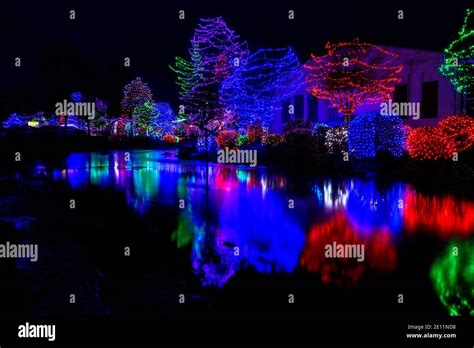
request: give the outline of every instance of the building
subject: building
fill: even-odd
[[[444,59],[443,53],[437,52],[386,46],[381,46],[399,55],[396,62],[404,67],[401,73],[402,81],[396,86],[393,96],[393,102],[419,103],[419,118],[411,116],[403,116],[403,121],[411,127],[428,126],[435,125],[445,117],[455,114],[462,114],[463,96],[457,93],[448,79],[441,74],[438,69]],[[343,124],[342,114],[338,113],[336,109],[329,107],[326,102],[318,100],[307,92],[303,86],[300,91],[284,102],[281,109],[276,111],[274,120],[270,127],[271,132],[281,133],[285,123],[293,119],[301,119],[324,123],[331,125]],[[381,104],[363,104],[356,109],[355,114],[372,111],[381,112]],[[289,114],[290,109],[289,105],[293,105],[293,114]]]

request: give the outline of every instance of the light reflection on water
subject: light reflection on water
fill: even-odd
[[[474,230],[474,202],[449,195],[435,196],[419,192],[410,185],[399,183],[380,183],[373,179],[330,179],[318,178],[306,183],[299,183],[274,169],[225,166],[211,163],[209,169],[209,181],[208,200],[206,205],[206,164],[201,161],[181,161],[173,151],[130,151],[129,155],[124,151],[114,151],[107,153],[82,153],[69,155],[64,167],[53,170],[51,174],[55,180],[67,182],[74,190],[90,186],[111,187],[123,192],[129,206],[138,214],[153,214],[155,203],[178,207],[179,202],[185,202],[177,218],[177,229],[170,234],[177,247],[190,249],[190,263],[203,284],[223,287],[239,270],[251,267],[261,273],[290,273],[298,269],[316,273],[322,282],[343,285],[358,283],[365,272],[372,270],[391,272],[397,268],[398,242],[404,236],[429,235],[444,241],[454,238],[469,238]],[[324,246],[333,242],[365,245],[365,259],[362,263],[352,259],[329,259],[324,256]],[[40,164],[36,171],[46,171]]]

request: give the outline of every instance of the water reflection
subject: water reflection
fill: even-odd
[[[443,253],[433,264],[431,270],[431,279],[435,290],[441,302],[448,310],[450,315],[474,315],[474,241],[452,241],[446,248]]]
[[[262,273],[291,273],[298,269],[304,272],[315,272],[322,282],[345,285],[360,282],[363,275],[371,271],[391,272],[397,268],[397,253],[399,239],[421,232],[442,239],[449,239],[455,236],[465,238],[474,232],[474,202],[448,195],[438,196],[424,194],[407,185],[399,183],[380,183],[375,180],[351,179],[317,179],[307,184],[304,189],[295,190],[295,179],[290,180],[284,173],[266,168],[250,168],[209,164],[209,188],[206,194],[206,164],[199,161],[180,161],[174,151],[114,151],[105,154],[97,153],[72,154],[63,167],[52,172],[52,178],[65,181],[75,189],[93,186],[112,188],[122,191],[130,207],[138,214],[153,214],[157,204],[176,208],[176,214],[168,218],[176,220],[176,227],[169,235],[178,248],[189,248],[192,268],[204,285],[223,287],[239,270],[251,268]],[[324,257],[324,246],[333,242],[363,244],[366,251],[365,262],[342,259],[329,259]],[[38,171],[46,170],[39,166]]]
[[[331,217],[327,221],[316,223],[310,228],[301,258],[301,266],[305,269],[311,272],[319,272],[323,283],[331,283],[339,285],[346,285],[355,284],[367,269],[390,271],[396,269],[396,251],[392,236],[388,229],[377,230],[373,229],[369,235],[353,224],[344,211],[340,210]],[[364,258],[363,262],[359,262],[356,258],[327,258],[325,252],[325,247],[334,243],[337,245],[344,244],[359,245],[364,247]]]
[[[472,234],[474,230],[474,201],[459,200],[450,195],[441,196],[428,196],[415,191],[411,190],[405,192],[406,210],[404,214],[404,220],[407,230],[412,233],[422,229],[426,233],[436,234],[439,238],[449,239],[455,236],[468,236]]]

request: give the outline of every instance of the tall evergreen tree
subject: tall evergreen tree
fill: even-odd
[[[276,49],[261,49],[249,56],[247,62],[234,69],[233,73],[226,78],[221,87],[221,99],[228,109],[237,116],[238,125],[244,127],[257,123],[268,127],[274,116],[276,110],[280,109],[282,101],[298,91],[304,83],[303,71],[298,59],[291,47]]]
[[[205,19],[200,19],[200,22],[194,32],[189,53],[190,57],[189,61],[178,58],[172,68],[177,74],[177,83],[180,88],[180,95],[185,107],[184,114],[181,109],[179,113],[186,124],[197,126],[206,135],[213,134],[223,127],[226,118],[229,114],[226,110],[219,97],[219,93],[221,84],[234,68],[245,62],[248,54],[247,43],[241,42],[239,36],[232,31],[221,17]]]
[[[467,103],[466,108],[466,112],[471,115],[474,115],[474,9],[468,9],[464,20],[464,24],[458,34],[458,36],[445,50],[445,59],[440,68],[440,72],[448,78],[455,87],[457,92],[461,93],[466,96]]]
[[[133,80],[124,87],[123,92],[121,103],[122,114],[131,117],[135,108],[141,106],[146,102],[153,101],[153,96],[151,90],[146,83],[142,81],[140,77],[137,77]]]

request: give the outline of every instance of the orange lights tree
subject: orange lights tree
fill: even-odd
[[[308,91],[315,97],[326,101],[344,115],[346,129],[349,123],[350,118],[358,106],[364,103],[379,103],[391,99],[395,84],[401,81],[399,75],[403,67],[395,63],[397,55],[379,46],[361,42],[357,38],[349,42],[331,43],[326,44],[327,54],[322,56],[311,55],[311,59],[304,66],[306,70],[306,80]]]

